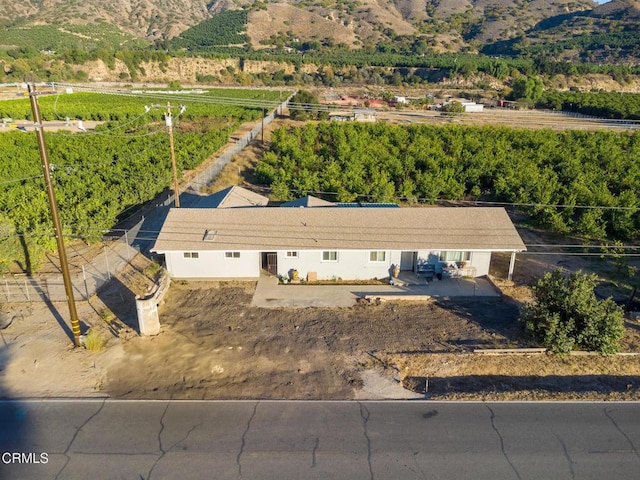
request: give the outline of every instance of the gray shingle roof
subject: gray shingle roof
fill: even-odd
[[[304,208],[262,207],[233,209],[171,209],[152,250],[156,252],[175,251],[244,250],[273,251],[287,249],[308,250],[379,249],[415,251],[432,249],[467,250],[521,251],[527,250],[504,208],[482,207],[457,208],[453,207],[427,207],[380,209]],[[215,231],[214,240],[204,240],[206,230]]]

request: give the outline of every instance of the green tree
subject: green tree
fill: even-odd
[[[449,113],[463,113],[465,109],[461,102],[453,101],[446,104],[442,106],[442,112]]]
[[[542,97],[544,84],[541,79],[537,77],[519,77],[513,81],[511,98],[515,100],[524,99],[528,100],[532,102],[537,102]]]
[[[319,105],[319,100],[317,96],[310,92],[305,90],[301,90],[291,99],[291,110],[290,117],[295,120],[302,120],[323,119],[328,116],[327,112],[318,111],[317,108]]]
[[[623,310],[612,299],[598,300],[595,295],[596,278],[595,274],[572,273],[566,278],[562,269],[557,269],[541,277],[533,287],[535,303],[526,303],[520,314],[520,319],[524,324],[526,330],[532,337],[555,353],[566,354],[575,348],[579,348],[596,351],[605,354],[611,354],[620,350],[620,342],[624,333],[624,321]]]

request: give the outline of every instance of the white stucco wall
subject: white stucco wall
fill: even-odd
[[[246,278],[257,278],[260,274],[260,254],[256,251],[242,251],[239,258],[227,258],[224,251],[202,251],[198,252],[198,258],[184,258],[184,252],[165,252],[165,258],[167,269],[172,278],[223,278],[227,277]]]
[[[322,251],[309,251],[299,250],[297,258],[286,258],[286,252],[282,251],[278,252],[278,274],[288,276],[291,269],[297,269],[301,279],[306,279],[308,272],[316,272],[318,280],[329,280],[334,278],[341,278],[345,280],[356,280],[361,279],[384,278],[389,276],[391,266],[400,263],[401,251],[392,251],[386,250],[385,262],[369,262],[370,250],[339,250],[337,261],[322,261]]]
[[[470,265],[476,269],[476,276],[483,276],[489,274],[489,269],[491,257],[491,252],[483,252],[475,251],[471,253]]]
[[[298,258],[287,258],[285,251],[277,251],[278,274],[288,276],[291,269],[298,270],[300,278],[305,279],[309,272],[316,272],[319,280],[329,280],[335,278],[350,280],[384,278],[389,276],[392,265],[399,265],[401,260],[401,251],[386,250],[385,262],[373,262],[369,260],[371,250],[339,250],[337,261],[322,261],[322,251],[317,250],[311,251],[298,250]],[[164,252],[167,269],[172,278],[256,278],[260,276],[261,262],[261,253],[257,251],[241,251],[239,258],[227,258],[224,251],[200,251],[197,258],[184,258],[184,252]],[[477,276],[487,275],[489,271],[491,252],[473,251],[468,265],[475,267]],[[443,263],[439,261],[440,251],[425,251],[417,251],[417,263],[432,263],[436,265],[436,272],[442,272]]]

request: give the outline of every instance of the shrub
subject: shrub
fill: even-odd
[[[442,106],[442,112],[449,113],[462,113],[466,110],[465,109],[461,102],[453,101],[449,103]]]
[[[580,348],[599,352],[605,354],[611,354],[619,351],[624,329],[623,309],[611,299],[598,300],[595,295],[596,276],[592,274],[585,274],[581,272],[573,273],[566,277],[560,268],[540,278],[533,287],[536,303],[526,303],[521,312],[520,319],[524,324],[526,331],[536,340],[555,353],[566,354],[576,348]]]
[[[92,327],[87,333],[84,340],[84,345],[87,350],[95,351],[99,350],[104,346],[105,342],[101,335],[94,329]]]

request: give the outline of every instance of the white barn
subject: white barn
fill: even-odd
[[[165,256],[166,266],[172,278],[189,279],[241,278],[258,278],[263,270],[273,274],[288,276],[296,269],[300,278],[334,279],[339,278],[347,280],[381,278],[389,277],[395,265],[402,270],[425,271],[446,275],[453,273],[469,276],[482,276],[488,274],[492,252],[512,252],[509,274],[513,271],[515,253],[527,250],[504,208],[482,207],[459,208],[453,207],[384,208],[300,208],[254,207],[255,208],[171,209],[152,250]]]

